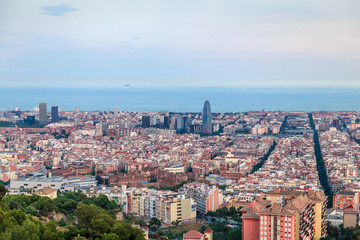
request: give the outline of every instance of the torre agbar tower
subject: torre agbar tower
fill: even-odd
[[[208,100],[206,100],[204,104],[203,110],[202,121],[202,130],[204,134],[212,134],[212,130],[211,115],[211,111],[210,104]]]

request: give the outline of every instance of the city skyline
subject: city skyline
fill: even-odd
[[[56,3],[49,1],[16,1],[4,0],[0,9],[0,73],[0,82],[2,86],[95,87],[121,87],[127,84],[131,86],[246,86],[259,87],[282,86],[310,86],[314,87],[329,86],[360,87],[359,74],[360,45],[358,1],[341,2],[333,0],[291,2],[277,1],[224,1],[220,4],[216,1],[195,1],[191,6],[181,2],[149,1],[108,1],[104,3],[96,1],[60,1]]]
[[[24,111],[18,108],[11,111],[0,111],[0,155],[1,159],[0,186],[3,192],[0,201],[14,211],[26,213],[28,218],[40,214],[44,217],[60,212],[66,216],[73,212],[74,219],[66,220],[65,230],[57,233],[65,239],[72,239],[76,234],[66,235],[79,227],[79,210],[91,204],[82,199],[87,198],[94,202],[97,207],[117,209],[125,216],[125,220],[112,220],[119,224],[126,224],[130,215],[137,220],[142,219],[144,238],[140,236],[133,239],[147,239],[146,234],[166,236],[170,239],[175,239],[173,230],[187,225],[179,234],[185,239],[195,236],[227,240],[236,240],[242,234],[244,240],[269,239],[274,235],[288,239],[319,240],[327,236],[340,240],[348,240],[348,234],[357,235],[360,192],[360,111],[251,111],[239,113],[229,112],[210,115],[210,101],[206,100],[203,113],[148,112],[112,111],[61,111],[54,105],[48,111],[46,102],[39,102],[39,108],[33,111]],[[7,230],[0,233],[0,237],[14,229],[23,229],[27,232],[26,226],[5,224]],[[29,199],[30,206],[39,211],[28,212],[29,207],[20,201],[18,206],[11,203],[20,199]],[[57,206],[52,211],[42,212],[44,197],[48,197],[44,206]],[[206,126],[211,118],[212,134],[206,134]],[[79,232],[77,236],[96,236],[92,233]],[[72,201],[71,209],[63,207],[66,201]],[[199,221],[206,229],[203,235],[199,230]],[[225,216],[232,224],[217,219]],[[106,236],[106,229],[98,233]],[[76,200],[72,196],[81,196],[80,200]],[[224,224],[220,229],[215,224]],[[59,224],[65,220],[54,220]],[[40,195],[35,197],[25,193]],[[38,122],[43,119],[44,125]],[[155,219],[158,227],[154,227]],[[335,234],[336,228],[340,234]]]

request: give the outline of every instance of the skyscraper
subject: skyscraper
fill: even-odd
[[[52,106],[51,111],[51,122],[52,122],[54,123],[59,121],[58,110],[58,106]]]
[[[206,100],[204,104],[202,118],[202,130],[204,134],[212,134],[212,130],[211,115],[211,111],[210,104],[208,100]]]
[[[142,116],[142,128],[149,128],[150,126],[150,116]]]
[[[42,124],[46,124],[47,122],[47,104],[45,103],[39,103],[39,123]]]
[[[170,120],[168,116],[164,116],[164,128],[169,129],[170,125]]]

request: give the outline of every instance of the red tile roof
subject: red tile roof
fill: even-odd
[[[199,232],[195,230],[191,230],[189,231],[183,235],[184,240],[185,238],[198,239],[202,239],[203,236],[204,235]]]

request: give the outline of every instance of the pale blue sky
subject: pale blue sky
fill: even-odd
[[[0,86],[92,86],[119,87],[129,84],[133,86],[321,86],[331,86],[360,87],[360,0],[305,0],[301,1],[279,0],[142,0],[83,0],[69,1],[39,0],[35,1],[23,0],[0,0]]]

